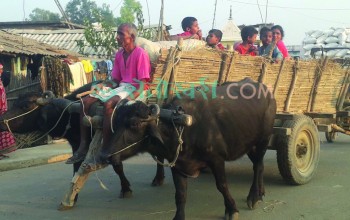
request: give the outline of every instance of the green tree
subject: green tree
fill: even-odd
[[[119,25],[123,23],[135,23],[135,17],[137,17],[137,14],[142,13],[142,8],[141,3],[135,0],[124,0],[123,6],[121,7],[120,12],[120,17],[117,18],[117,25]],[[142,22],[143,24],[143,21]]]
[[[109,5],[108,5],[104,3],[100,9],[99,10],[101,16],[105,22],[105,23],[110,25],[111,26],[115,26],[116,28],[117,24],[117,18],[114,17],[113,14],[112,10],[110,10]]]
[[[85,19],[84,24],[86,27],[84,31],[84,35],[88,45],[84,45],[84,41],[76,41],[80,49],[80,53],[84,54],[84,50],[85,46],[90,46],[96,51],[101,47],[106,50],[110,57],[114,56],[114,52],[118,47],[117,43],[115,39],[116,33],[116,27],[123,23],[135,23],[135,18],[137,21],[137,23],[139,34],[137,35],[147,38],[150,36],[149,32],[144,30],[143,25],[144,21],[142,12],[142,8],[141,4],[137,1],[133,0],[124,0],[124,3],[120,10],[121,16],[115,19],[113,16],[111,16],[112,13],[107,5],[102,5],[102,10],[97,8],[92,11],[92,16],[95,20],[93,21],[100,24],[100,29],[96,30],[90,19]]]
[[[117,24],[118,26],[123,23],[133,23],[137,25],[138,29],[138,36],[143,37],[148,39],[151,38],[151,31],[150,29],[146,30],[144,28],[144,21],[142,9],[142,6],[139,1],[133,0],[124,0],[123,6],[121,7],[120,12],[120,17],[117,18]]]
[[[116,27],[110,24],[103,13],[99,9],[94,9],[92,12],[94,17],[96,18],[96,22],[100,25],[100,28],[96,29],[93,24],[86,18],[84,24],[86,27],[84,30],[84,35],[88,45],[84,45],[84,42],[80,41],[76,41],[78,46],[81,54],[84,54],[84,50],[85,46],[90,46],[96,51],[100,51],[99,48],[103,48],[107,53],[110,59],[118,46],[115,39],[116,31],[115,32]]]
[[[114,18],[113,14],[108,5],[103,3],[102,7],[98,7],[96,3],[94,1],[88,0],[72,0],[68,2],[66,6],[65,11],[70,21],[73,23],[84,25],[86,20],[90,23],[98,22],[98,18],[96,17],[96,13],[93,12],[97,10],[106,20],[106,23],[112,26],[116,26],[116,18]]]
[[[60,15],[58,13],[54,13],[48,10],[40,9],[41,8],[36,8],[30,13],[29,18],[29,20],[32,21],[60,21]]]

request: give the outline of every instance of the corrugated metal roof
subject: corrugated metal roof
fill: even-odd
[[[79,54],[74,53],[67,51],[66,51],[62,48],[56,47],[48,44],[42,43],[33,39],[27,38],[27,37],[14,34],[4,31],[0,30],[0,52],[4,52],[16,54],[20,54],[33,55],[37,54],[41,55],[58,56],[68,56],[66,55],[78,56]]]
[[[7,29],[8,32],[24,36],[28,38],[35,39],[41,42],[62,48],[76,53],[80,52],[76,41],[83,41],[84,45],[88,45],[84,35],[84,29],[75,29],[71,30],[67,29],[61,30],[44,30],[22,29],[24,30],[16,29]],[[108,56],[107,51],[100,46],[96,52],[91,46],[84,46],[84,55],[91,57],[96,57],[107,58]]]
[[[25,29],[6,29],[8,32],[24,36],[33,39],[35,39],[41,42],[49,44],[54,46],[61,47],[67,50],[72,51],[76,53],[80,53],[79,48],[76,41],[82,41],[86,45],[83,52],[85,56],[91,57],[108,58],[107,51],[102,47],[98,47],[97,51],[88,45],[84,35],[84,29],[71,29],[73,30],[67,29],[47,30]],[[152,29],[155,35],[158,25],[148,25],[143,28],[148,29]],[[115,28],[115,38],[116,34],[117,28]],[[164,29],[167,27],[164,25]]]

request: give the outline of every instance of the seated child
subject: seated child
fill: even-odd
[[[169,40],[178,40],[179,38],[188,39],[195,39],[202,40],[202,33],[198,25],[198,22],[196,18],[192,17],[185,17],[182,21],[181,26],[182,24],[182,28],[184,31],[183,33],[175,35],[171,35],[169,38],[171,39]]]
[[[253,45],[256,40],[258,32],[253,26],[246,26],[241,30],[241,34],[242,40],[243,42],[236,46],[235,50],[238,52],[243,55],[245,55],[256,56],[258,52],[256,47]]]
[[[226,48],[222,45],[220,41],[221,41],[222,37],[222,32],[220,30],[216,29],[211,29],[213,30],[210,30],[206,39],[207,45],[207,46],[220,50],[225,50]]]
[[[259,48],[259,55],[262,56],[264,55],[269,56],[273,45],[271,44],[272,40],[272,30],[266,27],[263,27],[260,31],[260,38],[262,42],[262,46],[260,47]],[[283,55],[282,54],[276,45],[275,44],[272,53],[272,59],[276,62],[283,59]]]

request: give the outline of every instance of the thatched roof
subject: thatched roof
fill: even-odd
[[[37,55],[45,55],[58,57],[75,56],[81,56],[77,53],[71,52],[59,47],[54,46],[40,42],[36,40],[27,38],[22,36],[9,33],[5,31],[0,30],[0,54],[14,54]]]

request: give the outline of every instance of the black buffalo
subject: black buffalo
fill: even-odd
[[[112,138],[109,151],[101,152],[101,157],[109,160],[110,164],[117,163],[141,152],[148,152],[154,156],[172,161],[176,160],[175,166],[171,168],[176,191],[175,196],[177,211],[174,219],[185,219],[185,210],[187,183],[187,177],[196,177],[204,167],[210,167],[216,180],[216,187],[224,197],[225,211],[225,219],[238,219],[238,210],[227,186],[225,171],[225,161],[235,160],[247,154],[252,162],[254,171],[253,180],[247,199],[247,204],[252,210],[265,193],[263,181],[263,160],[273,128],[274,119],[276,112],[276,104],[275,100],[268,91],[265,85],[254,82],[248,78],[237,83],[227,83],[211,91],[210,87],[195,88],[195,97],[176,97],[161,108],[168,109],[183,109],[185,113],[193,116],[193,125],[185,128],[182,136],[183,144],[177,159],[175,154],[180,146],[181,128],[175,124],[161,118],[157,125],[158,118],[150,107],[141,102],[129,102],[121,106],[115,119],[115,133]],[[209,88],[209,91],[204,90]]]
[[[13,105],[11,109],[4,114],[0,116],[0,131],[5,131],[9,130],[3,120],[10,119],[35,109],[35,110],[28,114],[9,121],[9,126],[12,132],[19,133],[24,133],[36,131],[41,131],[43,134],[49,131],[49,135],[55,138],[66,138],[72,148],[73,153],[78,149],[80,142],[80,124],[79,113],[74,112],[70,113],[67,111],[63,112],[73,101],[77,101],[76,95],[91,89],[91,83],[83,86],[63,98],[54,98],[52,93],[48,92],[43,93],[31,92],[20,95]],[[122,163],[112,165],[113,168],[120,178],[121,184],[120,198],[129,197],[133,194],[130,188],[130,184],[123,171],[123,167]],[[164,178],[164,170],[162,166],[157,166],[157,172],[152,184],[154,186],[162,185]],[[73,164],[74,173],[77,172],[82,162]],[[45,101],[45,105],[37,100],[42,100],[43,97]],[[51,130],[55,125],[57,123],[56,127],[52,130]]]

